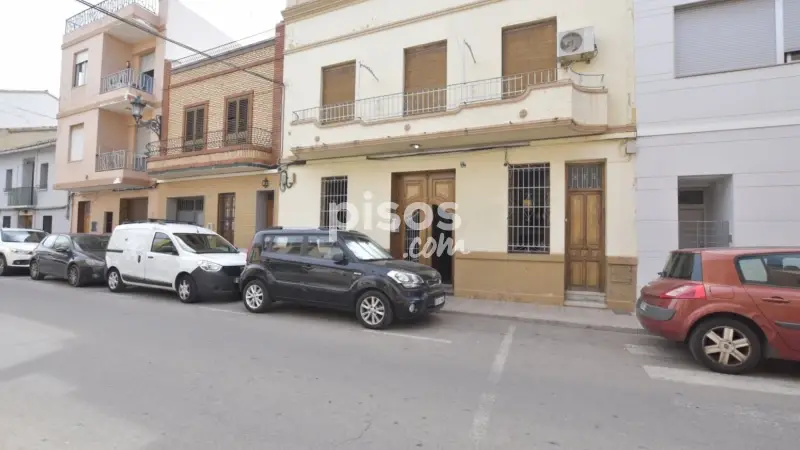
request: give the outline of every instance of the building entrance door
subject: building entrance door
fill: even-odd
[[[604,237],[604,165],[601,163],[567,164],[567,197],[566,262],[566,290],[571,291],[583,291],[604,292],[604,269],[605,260]]]
[[[33,216],[31,215],[19,215],[18,218],[18,228],[32,229],[33,227]]]
[[[455,241],[453,226],[453,215],[455,211],[455,171],[444,171],[440,172],[420,172],[394,174],[393,201],[399,205],[396,214],[401,218],[400,223],[394,224],[391,239],[391,252],[394,258],[418,262],[433,267],[441,273],[444,283],[451,283],[453,279],[453,252]]]

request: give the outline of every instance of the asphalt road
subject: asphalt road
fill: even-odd
[[[0,450],[218,449],[447,449],[692,450],[697,449],[796,450],[800,437],[800,372],[796,364],[773,364],[757,375],[747,377],[717,376],[697,367],[681,348],[648,336],[578,329],[443,313],[419,323],[398,326],[385,333],[365,331],[348,315],[288,307],[267,315],[248,315],[238,301],[184,305],[165,293],[138,291],[116,295],[102,287],[75,289],[57,281],[34,282],[23,276],[0,278]]]

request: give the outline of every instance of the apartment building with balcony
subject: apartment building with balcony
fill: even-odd
[[[635,294],[636,252],[634,208],[634,166],[630,142],[635,136],[633,107],[633,26],[630,1],[541,0],[526,3],[515,0],[406,0],[401,8],[390,0],[289,0],[283,13],[286,26],[284,132],[285,191],[280,195],[279,224],[286,226],[341,226],[365,232],[397,256],[436,267],[458,296],[560,305],[565,304],[631,310]],[[397,205],[398,220],[390,219],[388,201]],[[350,203],[356,210],[343,213],[335,205]],[[441,253],[449,238],[458,251]],[[430,241],[438,247],[436,252],[420,252]]]
[[[275,223],[279,181],[273,167],[278,162],[281,119],[282,28],[278,26],[275,37],[254,42],[232,42],[206,52],[215,59],[196,55],[173,61],[164,107],[164,139],[148,144],[147,174],[157,183],[153,193],[159,197],[156,217],[192,222],[215,230],[239,247],[248,247],[255,231]]]
[[[791,206],[800,194],[800,152],[800,44],[800,0],[730,0],[714,2],[679,0],[635,1],[637,121],[637,221],[640,286],[653,279],[661,271],[670,250],[689,247],[762,246],[796,245],[800,216],[798,209]]]
[[[47,91],[0,90],[0,173],[3,177],[3,192],[0,196],[0,227],[18,227],[42,229],[49,232],[68,231],[67,193],[53,190],[52,170],[55,160],[56,115],[58,110],[58,99]]]
[[[55,188],[71,192],[71,230],[81,232],[109,232],[118,223],[152,217],[159,204],[153,194],[154,181],[147,172],[146,145],[165,132],[159,125],[171,59],[187,56],[191,52],[156,36],[166,36],[196,48],[211,48],[231,39],[177,0],[107,0],[96,5],[101,9],[121,17],[123,21],[91,8],[67,19],[62,46],[61,89],[56,147]],[[131,101],[137,97],[147,104],[142,120],[151,120],[154,126],[139,126],[132,116]]]

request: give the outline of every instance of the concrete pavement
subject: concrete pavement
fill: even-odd
[[[0,449],[136,449],[460,449],[586,449],[595,450],[794,449],[800,434],[800,372],[795,364],[774,364],[752,377],[715,376],[696,366],[682,348],[648,336],[456,314],[440,314],[416,324],[402,324],[385,332],[366,332],[349,315],[286,307],[266,315],[248,315],[238,301],[185,305],[163,293],[139,291],[116,295],[103,288],[73,289],[58,281],[34,282],[22,276],[0,278]]]

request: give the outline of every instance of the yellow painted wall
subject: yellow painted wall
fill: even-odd
[[[456,209],[461,219],[461,226],[455,231],[456,239],[463,241],[466,251],[507,252],[508,174],[504,164],[505,150],[402,158],[380,161],[368,161],[364,159],[330,160],[290,167],[290,172],[296,174],[296,184],[282,194],[278,224],[285,226],[319,226],[321,177],[348,175],[348,201],[363,210],[373,210],[371,218],[364,219],[365,213],[360,212],[361,220],[353,228],[364,232],[384,246],[389,247],[389,231],[378,227],[381,220],[376,211],[379,203],[391,200],[391,172],[456,169]],[[565,168],[568,161],[606,159],[606,252],[608,256],[636,256],[634,189],[634,163],[624,149],[624,140],[615,140],[541,144],[508,150],[507,156],[509,164],[539,163],[550,162],[550,194],[551,254],[563,254],[565,245]],[[372,195],[372,207],[364,207],[364,195],[368,190]]]

